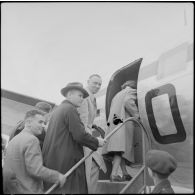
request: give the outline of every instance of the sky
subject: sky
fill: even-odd
[[[1,88],[59,104],[64,99],[59,91],[69,83],[77,81],[82,83],[86,87],[88,78],[92,74],[99,74],[103,79],[102,88],[107,86],[113,73],[122,67],[139,58],[148,54],[155,54],[161,51],[168,46],[177,41],[183,36],[184,32],[192,36],[193,28],[193,4],[187,3],[143,3],[119,2],[115,3],[111,2],[58,2],[53,3],[45,2],[27,3],[5,3],[1,4]]]

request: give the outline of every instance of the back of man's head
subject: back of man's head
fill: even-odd
[[[36,108],[40,110],[46,112],[44,113],[49,113],[52,109],[51,105],[45,102],[38,102],[35,106]]]

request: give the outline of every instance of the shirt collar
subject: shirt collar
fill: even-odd
[[[86,87],[86,91],[88,92],[89,96],[93,101],[95,97],[95,95],[93,93],[92,94],[88,87]]]
[[[73,103],[66,99],[62,101],[62,105],[64,103],[68,103],[75,107],[76,107]]]

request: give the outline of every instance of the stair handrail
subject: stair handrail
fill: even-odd
[[[108,139],[118,130],[127,122],[130,121],[134,121],[138,123],[138,124],[141,123],[137,121],[139,120],[134,117],[130,117],[126,119],[119,124],[115,129],[105,136],[104,140],[107,141],[107,139]],[[70,169],[67,172],[67,173],[63,176],[67,178],[72,172],[90,156],[94,153],[92,152],[96,152],[95,151],[91,151],[90,153],[85,156],[79,161]],[[56,188],[59,184],[60,183],[55,183],[57,184],[53,184],[44,194],[48,194]],[[147,137],[149,138],[148,134],[144,127],[143,127]],[[141,125],[143,126],[142,123]]]
[[[144,136],[142,136],[143,142],[142,141],[143,147],[143,165],[142,167],[131,181],[128,182],[126,186],[125,184],[125,186],[120,192],[120,194],[126,193],[125,192],[128,188],[137,178],[143,171],[144,173],[144,186],[143,186],[141,191],[143,191],[145,188],[146,187],[145,180],[146,175],[144,171],[145,171],[146,167],[145,162],[145,141]],[[147,131],[143,125],[142,122],[135,118],[132,118],[132,121],[136,122],[141,128],[145,133],[146,134],[149,146],[148,145],[149,149],[151,149],[151,141],[150,136],[149,136]]]
[[[119,194],[123,194],[128,188],[133,182],[134,184],[134,182],[139,175],[144,171],[145,167],[144,165],[143,165],[136,175],[136,176],[131,179],[127,184],[128,185],[124,185],[126,186],[119,192]]]

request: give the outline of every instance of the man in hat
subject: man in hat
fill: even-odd
[[[150,176],[153,178],[155,186],[152,192],[152,194],[173,194],[174,192],[168,179],[168,178],[172,172],[174,172],[177,166],[177,163],[174,157],[167,152],[166,151],[156,150],[149,150],[146,155],[146,165],[148,168]]]
[[[120,182],[128,180],[128,181],[132,179],[132,176],[128,172],[125,165],[131,165],[134,161],[134,149],[133,145],[134,126],[134,122],[129,121],[124,125],[114,134],[111,137],[105,145],[102,150],[103,155],[108,158],[112,159],[112,171],[110,177],[111,182],[116,181]],[[121,119],[125,119],[130,117],[134,117],[139,118],[138,108],[136,104],[137,96],[136,86],[136,82],[132,80],[127,81],[121,86],[122,90],[117,93],[112,100],[108,120],[109,125],[107,133],[108,134],[116,128],[118,124],[114,124],[113,120],[115,115]],[[118,173],[119,165],[121,168],[123,177],[121,177]]]
[[[5,158],[5,162],[3,168],[3,181],[4,193],[24,194],[28,194],[30,193],[35,194],[39,194],[43,193],[43,181],[51,183],[56,183],[61,185],[62,187],[65,182],[66,178],[60,173],[54,170],[49,169],[43,166],[42,154],[38,138],[35,136],[42,133],[45,124],[44,113],[42,111],[33,109],[27,112],[24,119],[24,128],[21,133],[20,133],[13,138],[8,145],[6,152]]]
[[[48,114],[49,114],[52,109],[51,105],[45,102],[39,102],[35,105],[35,109],[37,109],[43,111],[45,115],[45,119],[46,118]],[[14,137],[21,132],[24,128],[24,120],[20,121],[19,121],[17,125],[14,128],[11,133],[9,139],[10,142],[13,138]],[[37,135],[38,140],[39,138],[41,149],[42,147],[45,136],[45,129],[41,134]],[[46,123],[48,122],[46,119]]]
[[[76,82],[72,83],[69,83],[66,87],[61,90],[62,95],[67,98],[55,109],[50,119],[43,146],[43,157],[44,165],[49,168],[54,169],[64,174],[71,168],[79,161],[84,157],[83,146],[88,147],[94,151],[100,146],[102,146],[105,142],[103,139],[94,137],[85,131],[85,128],[79,116],[77,109],[82,103],[84,97],[85,99],[88,95],[87,91],[83,87],[81,83]],[[67,181],[62,188],[57,188],[54,193],[65,193],[72,194],[87,193],[87,186],[85,172],[85,167],[83,162],[67,179]],[[45,189],[51,186],[45,185]]]
[[[98,74],[94,74],[89,77],[89,78],[87,82],[88,86],[87,84],[86,91],[88,92],[89,96],[85,98],[82,104],[78,109],[78,111],[80,115],[81,120],[83,123],[87,132],[93,135],[94,130],[95,129],[91,128],[95,126],[94,121],[97,111],[96,99],[95,95],[99,90],[101,86],[102,82],[101,78]],[[105,173],[106,171],[106,166],[100,151],[99,149],[98,151],[94,152],[89,158],[85,160],[85,166],[87,182],[88,189],[88,193],[92,194],[96,192],[99,176],[99,169],[102,169]],[[92,151],[88,148],[84,146],[84,152],[86,156],[88,154]]]

